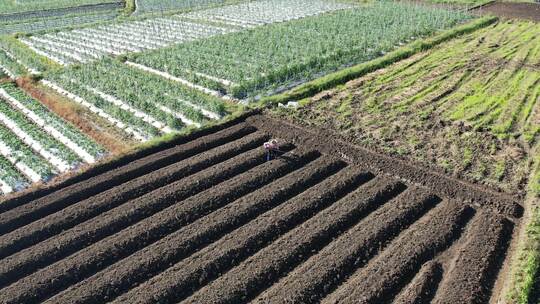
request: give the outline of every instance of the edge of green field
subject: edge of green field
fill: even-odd
[[[294,100],[300,100],[315,95],[320,92],[345,83],[349,81],[390,65],[396,62],[407,58],[418,53],[432,48],[437,45],[454,38],[477,30],[497,22],[498,18],[493,16],[487,16],[472,21],[443,32],[431,38],[421,39],[411,43],[376,59],[350,67],[303,84],[289,91],[277,95],[266,97],[254,104],[255,107],[264,106],[269,106]]]
[[[506,299],[509,303],[526,304],[536,304],[540,303],[540,291],[534,289],[540,285],[540,187],[540,153],[536,153],[535,165],[529,183],[529,193],[527,201],[530,212],[528,223],[522,223],[525,225],[523,235],[520,240],[514,257],[511,264],[512,274],[510,278],[510,283],[506,295]],[[535,295],[537,303],[533,302]],[[535,291],[538,294],[534,295]]]

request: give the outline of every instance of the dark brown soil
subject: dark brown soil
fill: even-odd
[[[411,283],[397,296],[394,302],[396,304],[426,304],[430,303],[439,284],[443,274],[442,266],[439,262],[431,261],[422,266],[422,267]]]
[[[57,190],[28,202],[16,201],[0,211],[0,303],[246,303],[252,301],[258,303],[382,303],[393,301],[400,303],[487,303],[507,251],[509,240],[523,210],[518,199],[452,178],[433,170],[382,155],[336,140],[323,130],[308,130],[261,115],[253,115],[217,131],[139,159]],[[273,137],[280,142],[281,155],[268,162],[261,143]]]
[[[540,3],[530,3],[496,2],[479,8],[479,9],[475,11],[484,14],[493,14],[500,17],[506,18],[525,19],[540,22]]]

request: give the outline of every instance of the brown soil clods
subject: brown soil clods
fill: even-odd
[[[506,254],[512,232],[522,213],[522,207],[516,198],[479,187],[414,164],[394,159],[336,140],[321,130],[308,130],[262,115],[252,115],[217,131],[142,158],[32,200],[17,199],[0,204],[0,303],[282,303],[488,303],[493,293],[493,287]],[[281,154],[269,161],[261,144],[270,139],[278,139]]]
[[[497,2],[484,6],[483,6],[476,11],[486,14],[493,14],[505,18],[510,18],[531,20],[533,21],[540,22],[540,3],[523,3],[515,2],[517,3],[507,2]]]

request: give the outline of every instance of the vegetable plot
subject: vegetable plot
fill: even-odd
[[[226,3],[229,0],[137,0],[136,4],[137,2],[135,14],[157,13],[161,13],[165,11],[175,10],[190,9],[204,7],[211,5],[218,5]]]
[[[66,69],[60,72],[48,75],[46,83],[52,83],[64,90],[63,94],[77,95],[71,97],[91,110],[105,118],[112,124],[119,127],[138,140],[144,141],[159,135],[177,131],[187,126],[193,126],[198,127],[211,120],[220,118],[227,113],[223,102],[217,98],[206,95],[195,90],[139,70],[112,59],[105,59],[99,62]]]
[[[195,19],[218,22],[245,28],[249,28],[272,23],[289,21],[338,10],[349,9],[356,6],[336,1],[312,0],[292,0],[288,1],[278,0],[267,0],[263,1],[256,1],[210,9],[197,11],[187,14],[186,17]]]
[[[173,44],[186,42],[230,32],[232,29],[183,21],[175,17],[151,19],[140,21],[134,21],[75,30],[66,32],[51,33],[40,36],[33,36],[29,38],[23,38],[19,39],[37,53],[46,57],[62,65],[67,65],[75,63],[83,63],[98,59],[108,55],[118,55],[130,52],[137,52],[165,47]]]
[[[24,176],[18,171],[17,171],[9,161],[9,160],[2,156],[0,156],[0,194],[8,194],[14,191],[18,191],[23,189],[27,187],[28,183]]]
[[[72,126],[53,114],[37,101],[25,95],[11,83],[0,84],[0,166],[2,170],[0,177],[0,189],[3,194],[19,190],[27,186],[26,180],[34,182],[48,180],[56,174],[73,169],[83,162],[90,163],[94,162],[106,152]]]
[[[94,9],[91,5],[104,4],[108,5],[112,3],[119,6],[122,1],[118,0],[4,0],[0,2],[0,20],[10,20],[11,15],[25,13],[25,15],[30,14],[36,17],[46,17],[49,15],[55,15],[55,9],[62,9],[66,8],[72,10],[81,12],[90,11]]]
[[[120,10],[113,10],[92,14],[72,15],[64,16],[26,20],[0,25],[0,34],[23,33],[30,33],[73,26],[79,26],[84,24],[88,24],[96,22],[111,20],[115,19],[119,14]]]
[[[345,66],[370,60],[394,49],[396,45],[410,41],[417,37],[429,35],[440,29],[448,28],[472,17],[464,13],[416,5],[388,2],[380,2],[369,6],[301,19],[295,21],[254,28],[250,30],[177,45],[172,47],[132,56],[135,62],[210,87],[217,87],[238,98],[254,97],[260,93],[273,92],[335,70]],[[231,85],[225,85],[223,81],[216,81],[215,79],[225,80]]]
[[[250,2],[246,4],[234,5],[187,14],[183,14],[167,17],[125,22],[63,32],[52,33],[19,39],[37,53],[47,57],[62,65],[90,62],[108,55],[118,55],[130,52],[138,52],[151,50],[237,31],[241,29],[270,23],[288,21],[337,10],[351,8],[351,5],[335,2],[329,2],[318,0],[295,0],[291,1],[275,0]],[[176,1],[177,5],[189,7],[208,5],[217,1]],[[207,21],[223,23],[224,26],[210,25]],[[194,21],[185,21],[190,19]]]
[[[106,151],[72,125],[66,122],[57,116],[36,100],[26,95],[12,84],[4,84],[0,86],[0,96],[9,101],[12,106],[24,114],[37,125],[41,127],[52,136],[65,144],[71,149],[77,153],[79,157],[89,163],[95,162],[96,160],[104,155]],[[7,94],[5,96],[3,90]]]
[[[27,47],[16,38],[9,36],[0,36],[0,65],[1,65],[7,68],[17,76],[21,76],[30,73],[35,74],[46,70],[55,65],[52,61],[43,56],[41,56]]]

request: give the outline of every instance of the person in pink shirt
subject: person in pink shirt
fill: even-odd
[[[263,146],[264,148],[267,152],[267,161],[269,161],[274,158],[277,154],[283,152],[279,150],[279,146],[277,140],[273,139],[269,141],[264,143]]]

